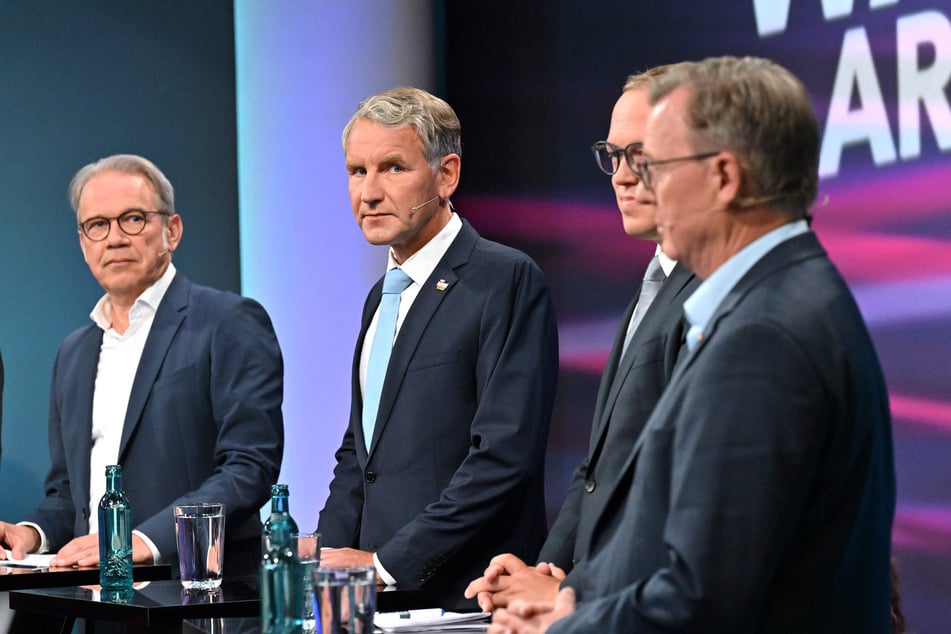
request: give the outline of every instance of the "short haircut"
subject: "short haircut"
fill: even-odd
[[[443,157],[449,154],[461,155],[461,125],[453,109],[443,100],[421,89],[410,87],[400,87],[370,97],[361,102],[344,129],[342,136],[344,150],[355,120],[366,119],[384,127],[397,127],[409,125],[415,129],[421,140],[424,154],[435,175]]]
[[[650,83],[656,78],[665,74],[675,65],[672,64],[668,65],[661,65],[653,67],[640,73],[634,74],[628,76],[623,87],[622,92],[638,89],[649,88]]]
[[[808,210],[816,198],[818,185],[819,127],[809,95],[802,83],[787,70],[774,62],[763,58],[726,56],[678,64],[651,82],[650,101],[655,103],[683,85],[690,93],[686,122],[688,127],[688,141],[697,152],[729,150],[738,156],[750,181],[744,184],[740,194],[750,200],[768,200],[772,206],[798,217],[808,217]]]
[[[166,211],[170,214],[175,214],[174,201],[174,190],[170,182],[157,166],[143,157],[130,154],[117,154],[100,159],[81,168],[71,180],[68,191],[71,206],[78,216],[78,209],[82,190],[91,178],[102,173],[112,171],[130,175],[138,175],[144,177],[152,186],[156,194],[156,204],[158,208],[145,211]],[[168,219],[163,215],[162,220],[164,224]]]

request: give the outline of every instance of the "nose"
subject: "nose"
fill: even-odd
[[[108,245],[126,245],[129,241],[129,236],[120,228],[118,218],[110,219],[110,230],[105,240]]]
[[[627,161],[623,157],[619,164],[618,168],[612,176],[612,181],[615,186],[623,185],[633,187],[639,184],[640,180],[636,173],[631,169]]]
[[[369,170],[362,180],[361,189],[361,199],[364,203],[371,204],[381,201],[384,195],[379,173]]]

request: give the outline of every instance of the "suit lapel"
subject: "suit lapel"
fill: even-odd
[[[686,372],[714,337],[721,321],[727,316],[732,313],[750,291],[775,272],[809,258],[823,256],[825,252],[814,235],[811,231],[780,244],[764,255],[739,281],[718,306],[708,326],[706,335],[682,361],[678,363],[661,399],[636,442],[627,461],[621,470],[616,484],[632,483],[639,453],[647,437],[647,429],[660,427],[666,424],[666,420],[661,419],[661,403],[672,394],[676,394],[677,386]],[[603,526],[606,514],[619,510],[609,503],[595,521],[595,526],[589,546],[594,544],[595,536]],[[613,501],[619,491],[612,491],[608,498]]]
[[[190,283],[181,273],[176,273],[157,310],[137,369],[125,417],[119,451],[120,463],[130,440],[141,419],[142,413],[147,402],[157,375],[163,364],[169,348],[185,317]]]
[[[616,376],[628,325],[634,312],[639,294],[639,292],[625,310],[603,372],[597,396],[593,420],[594,429],[597,430],[604,420],[603,414],[607,400]]]
[[[75,355],[76,363],[68,372],[69,379],[72,383],[68,389],[73,395],[69,398],[64,399],[64,405],[76,407],[76,418],[79,424],[62,426],[63,442],[69,459],[75,460],[75,468],[72,472],[80,475],[79,481],[70,485],[75,486],[74,499],[88,501],[90,488],[90,464],[93,397],[103,332],[98,326],[90,326],[83,335]],[[61,420],[73,420],[73,413],[61,413]]]
[[[602,417],[605,422],[609,418],[621,389],[637,358],[637,351],[639,343],[646,337],[654,337],[657,333],[665,330],[667,326],[666,322],[674,317],[668,307],[676,300],[692,278],[694,274],[677,264],[635,332],[630,345],[626,353],[620,361],[615,377],[611,384],[602,413]]]
[[[376,449],[379,438],[386,426],[412,357],[438,307],[453,291],[458,278],[456,269],[467,262],[479,236],[467,221],[463,220],[463,227],[420,290],[404,320],[394,344],[382,390],[379,408],[370,449],[371,458]]]
[[[362,467],[364,467],[368,458],[362,422],[363,395],[360,383],[360,370],[363,348],[366,344],[365,340],[372,318],[381,302],[384,277],[381,277],[371,290],[364,306],[360,333],[358,337],[358,344],[355,351],[352,372],[353,379],[352,392],[352,399],[360,404],[360,409],[351,427],[355,440],[355,450]],[[354,407],[351,412],[356,411]]]
[[[674,388],[684,374],[695,361],[714,337],[721,321],[735,310],[748,293],[765,279],[779,270],[795,264],[805,259],[823,255],[824,251],[812,231],[810,231],[780,244],[764,255],[739,281],[728,293],[717,308],[708,325],[706,335],[687,355],[677,366],[665,391],[665,395],[674,392]],[[623,471],[628,470],[634,462],[646,435],[642,433],[638,440]],[[648,422],[648,428],[664,423],[656,420],[653,414]]]

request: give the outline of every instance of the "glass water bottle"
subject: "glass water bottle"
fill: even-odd
[[[128,500],[123,491],[122,470],[120,465],[111,465],[106,467],[106,491],[99,503],[98,510],[100,573],[100,584],[104,591],[131,591],[133,582],[132,569],[132,530],[131,509]]]
[[[302,630],[302,612],[304,596],[303,577],[293,536],[297,529],[287,510],[287,485],[275,485],[272,489],[272,513],[266,524],[264,538],[262,542],[264,551],[259,576],[261,619],[262,634],[300,634]],[[278,487],[283,487],[283,505],[278,504]]]
[[[263,532],[265,537],[270,536],[272,525],[280,518],[286,519],[289,524],[289,531],[292,536],[298,534],[298,528],[296,523],[289,513],[289,488],[287,484],[274,484],[271,488],[271,514],[265,522]]]

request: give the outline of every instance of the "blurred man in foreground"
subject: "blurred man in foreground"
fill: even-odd
[[[480,606],[487,611],[506,606],[512,599],[553,601],[566,572],[569,586],[573,581],[572,569],[586,558],[594,523],[609,501],[610,484],[623,466],[670,377],[683,350],[686,331],[682,304],[700,282],[693,274],[660,250],[653,193],[641,187],[632,166],[642,149],[646,123],[649,112],[648,87],[651,78],[663,75],[669,69],[665,65],[628,78],[613,110],[607,140],[598,142],[592,147],[599,169],[610,175],[625,232],[632,237],[652,242],[657,246],[639,291],[626,309],[604,370],[598,395],[587,456],[575,471],[563,506],[540,553],[537,566],[530,566],[510,553],[495,557],[483,576],[469,584],[466,596],[478,596]]]
[[[819,131],[807,92],[789,72],[766,59],[726,57],[678,66],[651,86],[652,111],[636,168],[644,186],[655,193],[663,250],[705,280],[685,304],[688,352],[649,420],[594,530],[589,560],[574,589],[564,589],[554,604],[518,603],[496,613],[491,632],[842,632],[889,633],[889,551],[895,492],[889,408],[881,369],[867,329],[849,290],[809,227],[807,211],[816,197]]]

